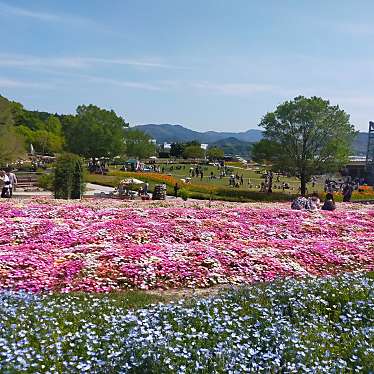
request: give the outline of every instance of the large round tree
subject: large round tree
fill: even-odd
[[[66,139],[66,147],[68,151],[88,158],[93,157],[113,157],[122,153],[124,149],[125,130],[128,126],[124,119],[117,115],[113,110],[109,111],[98,107],[94,105],[82,105],[77,108],[77,116],[64,116],[62,119],[64,126],[64,131]]]
[[[275,170],[285,171],[300,178],[301,188],[301,194],[305,195],[307,183],[312,175],[338,170],[347,160],[350,153],[350,146],[355,134],[354,126],[350,124],[349,115],[337,106],[332,106],[328,101],[318,97],[307,98],[299,96],[278,106],[274,112],[268,113],[264,116],[259,125],[264,128],[264,138],[252,148],[252,155],[255,160],[266,160],[271,162]]]

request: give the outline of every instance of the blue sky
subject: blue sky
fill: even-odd
[[[367,130],[369,120],[374,120],[374,24],[372,20],[374,1],[315,0],[311,1],[189,0],[23,0],[0,0],[0,94],[23,103],[26,108],[61,113],[73,113],[77,105],[92,103],[102,107],[113,109],[133,125],[148,123],[167,123],[182,124],[194,130],[241,131],[256,127],[262,116],[282,102],[301,94],[307,96],[321,96],[340,106],[350,114],[352,123],[360,130]]]

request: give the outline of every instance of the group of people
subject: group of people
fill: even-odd
[[[0,170],[0,178],[1,194],[1,198],[11,198],[13,194],[13,192],[16,188],[17,184],[17,180],[16,175],[10,170],[12,169],[9,169],[5,170]]]
[[[313,193],[310,197],[306,197],[302,196],[296,198],[292,203],[290,208],[297,210],[308,210],[313,211],[321,209],[322,210],[332,211],[336,209],[334,198],[332,193],[328,193],[326,194],[324,203],[322,204],[317,193]]]
[[[230,175],[229,180],[229,186],[237,187],[238,188],[244,184],[244,182],[243,175],[239,176],[239,175],[237,172],[236,175],[232,174]]]

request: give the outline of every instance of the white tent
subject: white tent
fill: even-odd
[[[143,184],[144,182],[138,179],[134,178],[127,178],[125,179],[120,181],[120,184],[124,185],[139,184]]]

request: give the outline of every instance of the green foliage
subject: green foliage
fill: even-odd
[[[16,132],[14,124],[14,112],[12,103],[6,99],[0,96],[0,164],[5,164],[14,160],[23,155],[25,148],[24,141],[24,137]]]
[[[222,160],[224,157],[224,151],[222,148],[216,147],[212,147],[207,150],[207,157],[211,160]]]
[[[136,157],[134,158],[144,159],[155,155],[156,150],[156,146],[151,141],[151,137],[143,132],[139,130],[131,130],[129,129],[125,131],[125,142],[126,146],[125,150],[126,154],[130,157]]]
[[[15,160],[19,157],[21,157],[25,152],[24,139],[20,135],[15,132],[14,126],[8,125],[0,125],[0,164],[5,164]]]
[[[195,145],[194,144],[186,146],[183,152],[183,156],[185,159],[190,158],[203,158],[205,153],[203,149],[202,149],[200,145]]]
[[[180,158],[182,157],[184,152],[185,146],[183,143],[172,143],[171,145],[170,152],[170,156],[178,158]]]
[[[264,159],[272,162],[275,169],[286,171],[300,177],[302,194],[305,194],[305,185],[312,175],[338,170],[347,160],[350,152],[350,145],[356,133],[349,121],[349,115],[337,106],[331,106],[329,101],[316,97],[306,98],[300,95],[292,101],[288,101],[278,106],[274,112],[266,114],[259,125],[265,129],[264,134],[265,140],[261,141],[253,150],[254,158],[260,161]]]
[[[257,162],[261,163],[261,164],[269,162],[275,164],[277,160],[278,156],[281,152],[281,146],[277,143],[268,139],[262,139],[262,140],[252,145],[251,150],[252,159]]]
[[[72,154],[65,154],[60,156],[56,163],[55,173],[54,178],[54,192],[55,198],[60,199],[80,199],[83,193],[84,188],[83,173],[83,166],[82,161],[79,156]]]
[[[180,189],[178,193],[179,197],[180,197],[185,201],[187,201],[189,196],[189,192],[185,189],[181,188],[183,189]]]
[[[43,174],[38,177],[38,186],[46,190],[53,190],[54,188],[54,174]]]
[[[64,116],[62,119],[64,126],[66,141],[66,147],[68,151],[75,153],[88,158],[93,157],[113,157],[121,154],[124,150],[124,129],[128,126],[122,117],[117,116],[113,110],[109,111],[93,105],[82,105],[77,108],[77,116]]]

